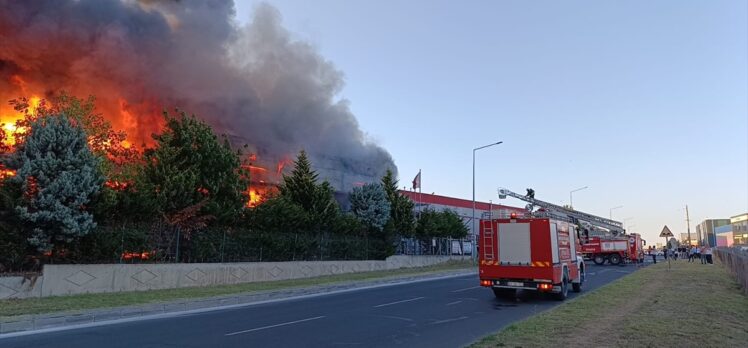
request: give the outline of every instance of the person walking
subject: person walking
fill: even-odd
[[[649,252],[652,257],[653,263],[656,264],[657,262],[657,250],[653,247],[652,246],[649,250]]]
[[[696,246],[692,246],[689,251],[688,263],[689,262],[693,262],[693,260],[697,252],[697,250]]]
[[[700,248],[699,255],[701,262],[701,264],[706,264],[706,260],[705,256],[706,246],[703,246]]]
[[[713,264],[712,255],[712,250],[711,246],[707,246],[704,253],[705,253],[706,262],[709,264]]]

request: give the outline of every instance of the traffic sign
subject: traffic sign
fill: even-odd
[[[664,226],[663,230],[662,231],[659,236],[660,237],[672,237],[674,236],[672,232],[671,232],[667,226]]]

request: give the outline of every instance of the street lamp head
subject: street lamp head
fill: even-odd
[[[474,152],[481,149],[493,146],[498,145],[503,143],[503,141],[498,141],[500,142],[493,143],[479,147],[473,149],[473,153]]]

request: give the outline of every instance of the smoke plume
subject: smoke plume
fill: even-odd
[[[145,1],[123,0],[36,0],[32,1],[0,0],[0,99],[7,100],[21,96],[37,95],[44,98],[63,90],[80,97],[96,95],[98,109],[119,129],[125,130],[135,142],[148,142],[152,133],[158,132],[163,124],[161,110],[177,107],[197,115],[212,125],[218,133],[228,134],[235,147],[247,143],[260,160],[268,164],[291,157],[302,148],[310,153],[322,175],[340,189],[348,189],[354,181],[373,181],[387,169],[396,169],[389,152],[367,140],[346,102],[337,97],[344,85],[343,74],[308,44],[294,39],[282,25],[279,12],[267,4],[255,8],[251,22],[245,26],[237,24],[233,2],[228,0]],[[0,116],[9,111],[7,105],[1,105]]]

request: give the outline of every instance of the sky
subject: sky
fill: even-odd
[[[629,232],[641,233],[648,241],[663,242],[658,236],[665,224],[677,235],[687,230],[685,206],[689,209],[692,233],[697,223],[708,218],[724,218],[748,212],[748,10],[746,1],[432,1],[269,0],[281,13],[284,25],[297,39],[308,42],[345,74],[346,85],[338,97],[347,101],[369,139],[389,149],[400,171],[400,186],[406,186],[421,169],[423,192],[472,199],[472,148],[499,141],[504,144],[476,151],[476,199],[524,207],[523,201],[497,199],[498,186],[522,193],[527,187],[535,189],[537,199],[568,205],[570,190],[588,186],[572,195],[575,209],[606,217],[611,214],[618,222],[625,219]],[[236,0],[237,22],[246,23],[259,0]]]

